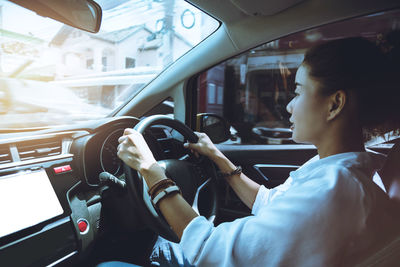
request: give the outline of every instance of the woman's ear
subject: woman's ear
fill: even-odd
[[[346,92],[342,90],[338,90],[329,97],[329,104],[328,109],[329,107],[328,113],[327,120],[330,121],[336,118],[340,113],[343,109],[345,105],[347,98]]]

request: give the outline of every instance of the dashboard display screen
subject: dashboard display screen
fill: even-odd
[[[34,225],[62,214],[63,209],[50,182],[49,178],[44,170],[39,171],[25,172],[0,177],[0,237],[10,234]]]

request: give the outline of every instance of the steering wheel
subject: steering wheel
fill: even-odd
[[[189,153],[179,159],[169,159],[157,161],[165,170],[167,177],[173,180],[181,190],[183,198],[188,202],[198,214],[199,193],[207,187],[209,190],[210,198],[205,216],[207,217],[209,221],[214,221],[217,211],[217,189],[216,182],[217,174],[214,163],[206,157],[200,156],[198,159]],[[151,229],[163,237],[174,242],[179,242],[179,238],[170,227],[160,212],[154,208],[148,193],[148,187],[145,181],[137,171],[124,164],[125,175],[128,194],[134,198],[134,201],[138,201],[141,214],[145,214],[144,221]],[[153,125],[162,125],[170,127],[183,135],[184,139],[196,144],[198,137],[191,129],[181,122],[165,115],[153,115],[142,120],[133,128],[143,134]]]

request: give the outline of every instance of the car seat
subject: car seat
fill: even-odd
[[[391,149],[388,155],[385,163],[382,169],[378,172],[385,188],[387,194],[389,198],[388,212],[391,215],[395,222],[395,227],[388,238],[375,249],[371,255],[354,266],[361,267],[369,266],[388,267],[400,266],[400,139],[395,144]]]

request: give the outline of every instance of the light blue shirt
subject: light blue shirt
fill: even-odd
[[[254,215],[221,224],[215,227],[202,216],[194,218],[185,229],[180,244],[182,249],[189,262],[197,266],[339,266],[372,244],[377,234],[376,228],[382,226],[378,215],[381,211],[379,202],[387,200],[387,195],[371,180],[376,171],[382,167],[385,159],[384,155],[371,152],[350,152],[335,155],[321,159],[315,157],[293,172],[284,184],[272,189],[261,186],[256,197],[252,210]]]

